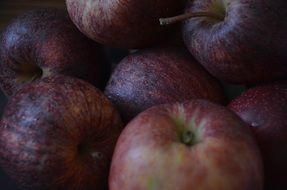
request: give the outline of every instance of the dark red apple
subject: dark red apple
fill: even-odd
[[[28,12],[16,18],[4,29],[0,35],[0,85],[3,91],[9,96],[26,84],[36,79],[50,75],[54,73],[59,73],[74,76],[88,81],[98,87],[103,89],[108,78],[109,69],[104,56],[102,48],[100,45],[84,36],[73,24],[68,15],[67,11],[55,9],[41,9]]]
[[[98,42],[111,46],[132,49],[150,46],[163,39],[174,28],[168,27],[161,27],[158,22],[158,19],[162,17],[172,16],[181,13],[183,10],[184,4],[186,0],[160,0],[156,1],[152,0],[103,0],[66,0],[67,8],[70,16],[73,21],[82,32],[92,39]]]
[[[50,76],[25,86],[12,96],[7,105],[1,121],[0,134],[0,163],[10,177],[17,182],[22,189],[45,190],[62,190],[66,189],[73,190],[84,190],[107,189],[107,182],[110,163],[116,141],[121,131],[122,127],[118,112],[114,109],[112,105],[104,95],[90,84],[81,80],[68,77],[58,76]]]
[[[195,98],[201,98],[210,100],[219,103],[225,103],[225,96],[223,91],[219,82],[203,69],[198,62],[194,60],[185,48],[165,47],[160,48],[155,48],[138,51],[128,56],[121,61],[115,69],[105,89],[105,93],[118,109],[124,121],[127,122],[139,113],[148,108],[155,105],[165,103],[187,100]]]
[[[287,17],[287,0],[238,0],[234,1],[226,0],[194,0],[188,2],[186,6],[186,15],[166,20],[161,20],[162,23],[178,20],[188,19],[183,23],[183,38],[188,49],[199,62],[212,74],[218,78],[232,83],[247,84],[260,83],[264,81],[270,81],[281,78],[286,78],[287,72],[287,22],[283,19]]]
[[[263,169],[261,157],[258,147],[250,130],[240,118],[224,107],[201,100],[194,100],[189,102],[156,106],[145,111],[140,114],[125,127],[117,142],[112,161],[109,179],[109,186],[110,190],[145,190],[149,189],[158,190],[231,190],[261,190],[263,187]]]
[[[287,183],[286,179],[287,173],[287,83],[284,84],[277,83],[273,84],[263,85],[251,88],[232,101],[229,105],[229,108],[239,115],[251,128],[257,140],[262,153],[265,170],[265,190],[280,190],[287,189]]]

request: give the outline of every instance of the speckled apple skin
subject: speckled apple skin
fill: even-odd
[[[182,12],[185,0],[127,0],[66,0],[67,9],[72,20],[82,32],[92,39],[96,41],[110,46],[131,49],[141,48],[153,45],[164,38],[172,30],[173,26],[165,26],[167,27],[160,26],[159,18],[164,17],[168,17],[176,15]]]
[[[59,9],[45,9],[33,10],[17,17],[4,29],[0,35],[0,86],[7,96],[11,96],[16,91],[29,82],[22,82],[17,80],[18,74],[19,66],[26,64],[30,64],[37,65],[45,71],[44,75],[49,75],[55,73],[60,73],[80,78],[86,80],[99,88],[103,89],[108,77],[109,67],[105,59],[102,49],[100,45],[84,36],[74,25],[70,19],[66,10],[60,10]]]
[[[179,104],[169,104],[157,106],[149,109],[141,113],[126,126],[118,139],[112,161],[109,179],[109,186],[110,190],[145,190],[149,189],[158,190],[189,190],[193,189],[198,190],[261,190],[263,187],[263,169],[262,162],[259,150],[250,130],[240,118],[224,107],[201,100],[192,100],[192,101]],[[181,142],[181,133],[180,127],[185,129],[192,128],[195,136],[198,140],[196,144],[188,146]],[[175,121],[181,118],[182,122],[181,126]]]
[[[54,76],[42,79],[34,83],[25,86],[14,96],[10,99],[3,116],[0,127],[0,163],[7,173],[22,189],[28,190],[62,190],[66,189],[73,190],[84,190],[107,189],[108,172],[112,155],[116,141],[121,131],[122,126],[119,115],[105,96],[91,85],[78,79],[68,78],[61,76]],[[96,152],[100,152],[101,158],[96,157]]]
[[[258,86],[250,89],[243,93],[229,104],[229,108],[239,115],[251,128],[257,140],[262,153],[265,170],[265,190],[278,190],[287,189],[287,183],[286,179],[287,173],[287,83],[283,84],[279,81],[278,83]]]
[[[212,74],[217,78],[228,82],[240,84],[251,84],[264,82],[282,78],[286,78],[287,72],[287,23],[285,19],[287,16],[287,1],[283,0],[222,0],[226,5],[227,12],[224,21],[220,22],[216,20],[205,17],[189,19],[183,25],[183,38],[188,49],[201,64]],[[187,3],[186,8],[186,12],[190,12],[209,11],[212,4],[216,0],[194,0]]]
[[[208,73],[203,68],[188,52],[186,49],[173,47],[159,47],[139,51],[124,58],[118,65],[113,72],[105,89],[105,93],[118,109],[124,121],[126,122],[130,120],[139,113],[152,106],[159,104],[181,101],[197,98],[207,99],[221,104],[225,103],[226,98],[219,82]]]

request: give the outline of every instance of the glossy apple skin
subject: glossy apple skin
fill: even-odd
[[[282,18],[287,18],[287,1],[283,0],[264,1],[260,0],[238,0],[234,1],[228,0],[224,0],[218,5],[226,3],[223,6],[227,11],[225,18],[221,21],[205,17],[195,18],[187,20],[183,25],[183,38],[188,49],[199,62],[212,74],[217,78],[228,82],[240,84],[251,84],[264,82],[282,78],[286,78],[287,72],[287,22]],[[209,11],[216,0],[194,0],[187,3],[186,8],[186,12],[190,12]]]
[[[239,115],[251,128],[257,140],[262,153],[265,170],[265,190],[276,190],[287,189],[287,183],[286,179],[287,173],[287,84],[276,83],[276,84],[261,85],[250,89],[243,93],[229,104],[229,108]]]
[[[262,162],[259,150],[255,141],[249,129],[241,119],[233,113],[224,107],[201,100],[191,100],[193,101],[182,103],[161,105],[149,109],[141,113],[126,126],[118,139],[112,161],[109,179],[109,186],[110,190],[144,190],[148,189],[159,190],[163,189],[168,190],[180,189],[181,190],[188,190],[192,189],[201,190],[212,189],[231,190],[260,190],[263,186],[263,173]],[[181,141],[182,135],[186,130],[190,130],[194,136],[194,143],[191,145],[186,145]]]
[[[159,104],[181,101],[197,98],[207,99],[219,103],[225,103],[225,96],[223,91],[219,82],[203,69],[199,63],[190,55],[186,49],[173,47],[159,47],[139,51],[124,58],[118,65],[113,72],[105,89],[105,93],[118,109],[124,121],[127,122],[139,113],[152,106]]]
[[[30,80],[24,81],[17,80],[22,73],[21,68],[27,65],[32,65],[41,68],[43,73],[42,76],[47,76],[54,73],[59,73],[81,78],[93,84],[99,88],[103,89],[108,78],[109,67],[105,59],[101,45],[100,45],[84,36],[73,24],[68,15],[67,11],[55,9],[43,9],[33,10],[23,14],[16,18],[4,29],[0,35],[0,86],[7,96],[11,96],[13,94],[24,85],[30,82]]]
[[[95,89],[92,85],[78,79],[68,78],[59,76],[45,78],[25,86],[15,95],[10,99],[1,121],[0,136],[0,160],[1,166],[12,179],[23,189],[43,190],[50,189],[61,190],[65,189],[78,190],[107,189],[108,172],[112,155],[116,141],[121,131],[122,126],[119,115],[105,96],[100,91]]]
[[[150,46],[163,39],[167,34],[173,30],[173,26],[164,27],[159,25],[159,18],[173,16],[182,12],[185,0],[161,0],[157,1],[151,0],[105,0],[106,1],[98,0],[66,0],[67,9],[71,18],[78,28],[86,35],[92,39],[103,44],[115,47],[119,47],[129,49],[135,49]]]

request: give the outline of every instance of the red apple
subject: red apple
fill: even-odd
[[[186,3],[185,14],[171,19],[161,19],[162,24],[168,23],[180,20],[186,20],[183,24],[183,38],[186,46],[196,59],[215,77],[225,81],[240,84],[249,84],[260,83],[264,81],[273,81],[282,78],[286,78],[287,72],[287,23],[285,19],[287,16],[287,0],[193,0]]]
[[[279,83],[264,85],[251,88],[232,101],[229,105],[229,108],[239,115],[251,128],[257,140],[262,153],[265,171],[265,190],[278,190],[287,189],[287,183],[286,179],[287,173],[287,83]]]
[[[241,119],[233,113],[224,107],[202,100],[194,100],[189,102],[173,104],[166,104],[151,108],[141,113],[125,127],[117,142],[112,162],[109,178],[109,186],[110,190],[145,190],[149,189],[158,190],[189,190],[193,189],[198,190],[214,189],[219,190],[261,190],[263,186],[263,173],[262,162],[259,150],[255,141],[249,129]]]
[[[167,103],[186,100],[197,98],[207,99],[219,103],[225,103],[225,95],[218,81],[202,68],[198,62],[194,60],[185,48],[165,47],[142,50],[140,50],[128,56],[121,61],[115,69],[105,89],[105,93],[118,109],[124,121],[127,122],[139,113],[152,106],[159,104]]]
[[[105,96],[91,85],[81,80],[77,79],[60,76],[47,77],[25,86],[11,97],[3,115],[0,127],[0,163],[10,177],[17,182],[22,189],[34,189],[32,190],[45,189],[62,190],[66,189],[73,190],[83,190],[106,189],[110,162],[116,141],[121,131],[122,125],[117,112]]]
[[[128,49],[132,49],[151,46],[166,37],[172,28],[173,27],[161,27],[158,21],[160,17],[172,16],[178,14],[182,11],[185,0],[128,0],[130,1],[122,0],[66,0],[67,9],[71,18],[75,24],[84,34],[98,42],[111,46],[124,48]]]
[[[88,81],[98,87],[103,89],[107,80],[108,71],[109,69],[104,57],[102,47],[98,44],[84,36],[76,27],[69,18],[67,11],[54,9],[40,9],[28,12],[16,18],[4,29],[0,35],[0,85],[3,91],[9,96],[26,84],[41,77],[50,75],[54,73],[59,73],[78,77]]]

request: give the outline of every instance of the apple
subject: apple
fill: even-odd
[[[140,50],[124,58],[117,66],[114,70],[105,89],[106,96],[112,101],[119,111],[124,122],[128,122],[139,113],[152,106],[160,104],[187,100],[195,98],[200,98],[224,104],[226,99],[225,95],[218,81],[207,72],[203,68],[190,54],[185,48],[173,47],[159,47],[141,50]]]
[[[0,126],[0,160],[1,166],[10,177],[23,189],[41,190],[46,189],[61,190],[65,189],[74,190],[84,190],[107,189],[109,168],[115,144],[118,137],[122,129],[122,124],[118,113],[103,93],[98,90],[92,85],[79,79],[57,75],[43,78],[27,85],[26,85],[10,98],[3,115]]]
[[[110,190],[144,190],[148,189],[159,190],[189,190],[193,189],[198,190],[214,189],[219,190],[261,190],[263,186],[263,169],[261,156],[258,147],[250,130],[241,119],[225,107],[214,104],[204,100],[194,100],[183,103],[166,104],[153,107],[141,113],[126,126],[118,139],[112,160],[109,178],[109,186]]]
[[[287,17],[287,1],[283,0],[272,0],[267,1],[257,0],[238,0],[234,1],[226,0],[195,0],[187,2],[185,14],[171,18],[160,20],[163,25],[182,20],[186,20],[183,24],[183,39],[188,49],[193,55],[211,74],[220,79],[231,83],[244,84],[251,84],[264,82],[287,77],[287,22],[283,19]]]
[[[175,29],[172,27],[161,27],[158,22],[159,17],[163,17],[172,16],[183,11],[184,4],[186,0],[160,0],[156,1],[152,0],[103,0],[66,0],[67,9],[71,18],[77,27],[86,35],[90,38],[100,43],[114,47],[118,47],[128,49],[136,49],[144,47],[148,47],[167,37],[170,32]]]
[[[0,86],[7,96],[10,96],[25,85],[30,82],[55,73],[69,75],[83,79],[93,84],[98,88],[103,89],[108,79],[109,72],[109,68],[105,58],[103,48],[97,43],[89,39],[80,32],[73,24],[68,15],[67,11],[55,9],[38,9],[27,12],[17,17],[4,29],[0,35]]]
[[[287,183],[286,179],[287,173],[287,83],[277,82],[277,83],[262,85],[251,88],[243,93],[229,104],[229,108],[239,115],[251,128],[258,142],[260,150],[261,150],[265,169],[265,190],[278,190],[287,189]]]

